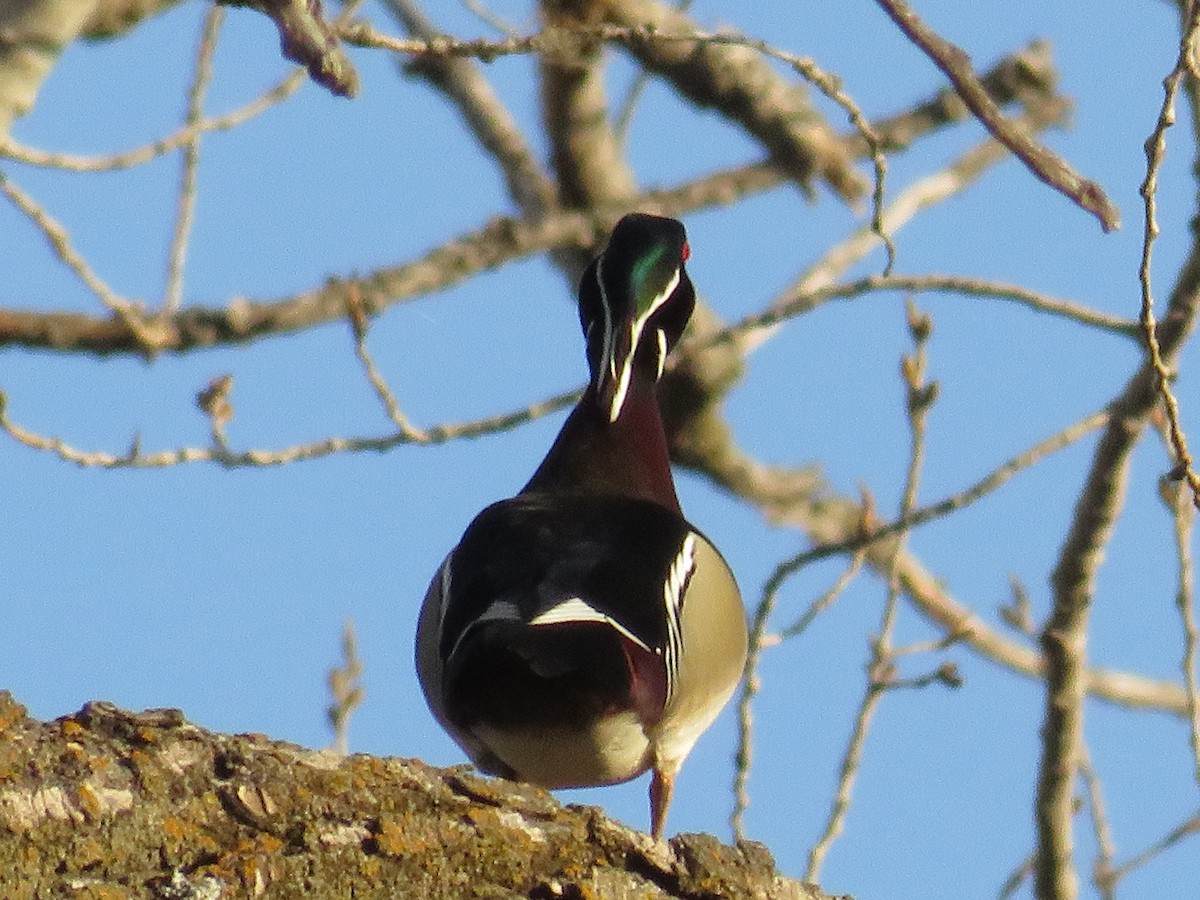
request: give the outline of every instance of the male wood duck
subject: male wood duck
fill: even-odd
[[[606,248],[583,274],[578,307],[586,340],[591,382],[536,472],[517,496],[491,505],[475,518],[435,575],[425,598],[417,631],[416,661],[422,688],[434,716],[482,771],[554,789],[619,784],[650,770],[651,834],[661,838],[676,775],[692,747],[730,698],[742,674],[748,644],[744,610],[731,569],[710,541],[683,518],[672,478],[656,389],[667,355],[681,336],[696,301],[684,264],[690,254],[683,225],[672,219],[633,213],[617,223]]]

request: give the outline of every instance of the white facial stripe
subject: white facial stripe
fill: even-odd
[[[644,642],[614,619],[596,609],[578,597],[563,601],[529,621],[528,625],[537,626],[577,622],[596,622],[608,625],[647,652],[653,652]]]
[[[622,362],[620,372],[609,413],[609,422],[615,422],[621,411],[627,392],[631,375],[633,358],[636,352],[637,342],[638,324],[636,320],[631,327],[631,349]],[[615,359],[612,364],[615,368]],[[613,375],[617,377],[614,370]]]
[[[615,377],[615,371],[614,364],[611,358],[612,354],[612,314],[610,304],[606,294],[602,277],[603,254],[596,261],[595,275],[601,301],[601,306],[604,314],[603,331],[603,345],[600,360],[602,366],[608,364],[611,377]]]
[[[631,375],[633,360],[636,353],[641,333],[646,323],[674,292],[681,280],[681,269],[677,268],[665,289],[653,299],[646,312],[634,320],[631,326],[630,347],[628,354],[621,362],[619,379],[615,370],[616,360],[610,360],[610,375],[618,381],[609,413],[610,422],[615,422],[621,411],[626,396]],[[606,352],[612,352],[611,340],[606,332]],[[665,360],[659,359],[659,375]],[[604,301],[607,315],[607,302],[602,291],[601,296]]]
[[[662,329],[657,329],[657,335],[658,353],[656,379],[661,379],[664,370],[665,362],[667,355],[667,343],[665,333]]]

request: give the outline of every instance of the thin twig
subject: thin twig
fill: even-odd
[[[1192,528],[1195,518],[1193,506],[1178,502],[1175,529],[1179,567],[1179,584],[1177,594],[1177,603],[1184,633],[1184,646],[1180,665],[1188,698],[1189,735],[1193,758],[1195,780],[1200,786],[1200,677],[1197,672],[1200,652],[1200,630],[1197,626],[1191,546]]]
[[[733,790],[734,803],[730,818],[731,830],[737,840],[745,839],[745,814],[750,805],[749,782],[753,756],[753,702],[761,687],[758,669],[763,651],[789,638],[798,636],[817,615],[832,606],[862,569],[863,555],[858,554],[830,588],[813,601],[806,613],[796,624],[775,635],[768,633],[766,629],[783,583],[793,572],[783,575],[777,570],[768,578],[751,624],[748,652],[742,689],[737,706],[738,732]]]
[[[1112,418],[1097,442],[1084,484],[1074,508],[1070,526],[1051,577],[1053,607],[1041,635],[1046,681],[1042,742],[1034,813],[1037,830],[1036,894],[1043,900],[1074,900],[1080,884],[1075,866],[1072,812],[1073,793],[1083,736],[1084,702],[1088,689],[1087,643],[1090,612],[1101,562],[1124,503],[1134,449],[1144,431],[1151,411],[1160,399],[1158,368],[1147,358],[1110,406]],[[1181,350],[1193,326],[1200,297],[1200,245],[1193,243],[1170,297],[1166,316],[1157,330],[1161,363],[1169,368]]]
[[[954,85],[960,97],[992,135],[1012,151],[1034,175],[1069,198],[1083,209],[1096,215],[1106,233],[1120,226],[1120,214],[1099,185],[1084,178],[1074,171],[1067,162],[1035,139],[1029,130],[1006,118],[979,81],[973,70],[969,56],[960,48],[943,38],[925,24],[904,0],[876,0],[900,29],[944,72]]]
[[[627,141],[629,130],[632,124],[633,116],[644,90],[650,83],[650,75],[645,69],[641,69],[636,74],[624,98],[618,106],[617,111],[613,118],[613,130],[618,142],[624,145]],[[678,0],[674,7],[677,13],[687,13],[695,0]]]
[[[1126,876],[1137,869],[1142,867],[1167,850],[1187,837],[1200,834],[1200,813],[1196,813],[1172,829],[1159,840],[1112,871],[1112,882],[1114,886]]]
[[[478,18],[500,33],[510,37],[518,36],[520,32],[515,26],[496,13],[489,9],[479,0],[462,0],[464,6]]]
[[[766,645],[765,639],[767,624],[778,594],[764,589],[764,594],[758,605],[749,630],[748,651],[737,708],[738,736],[734,759],[733,806],[729,820],[732,834],[736,840],[743,840],[745,836],[745,814],[750,804],[749,781],[753,759],[753,710],[754,700],[761,688],[759,669],[762,652]]]
[[[1115,900],[1115,884],[1111,879],[1116,851],[1106,810],[1100,778],[1093,765],[1085,743],[1081,753],[1080,773],[1086,793],[1087,805],[1097,845],[1098,856],[1093,868],[1093,881],[1103,900]]]
[[[1010,458],[969,487],[935,502],[913,510],[907,515],[841,541],[822,543],[793,557],[782,566],[789,573],[821,559],[859,550],[947,515],[974,503],[1001,487],[1015,475],[1049,456],[1071,445],[1108,422],[1111,414],[1102,410],[1086,417]]]
[[[301,460],[319,458],[341,453],[370,451],[385,452],[398,446],[415,443],[411,436],[398,432],[377,437],[332,438],[275,450],[254,449],[236,452],[216,447],[186,447],[152,453],[143,453],[137,443],[125,454],[81,450],[57,437],[44,436],[24,428],[8,417],[6,396],[0,391],[0,429],[25,446],[52,454],[67,462],[83,467],[115,468],[164,468],[186,463],[211,462],[229,468],[278,466]],[[433,445],[511,430],[527,422],[561,410],[576,402],[583,392],[576,388],[515,411],[472,421],[434,426],[427,430],[424,444]]]
[[[364,666],[357,653],[357,646],[353,620],[347,619],[344,625],[341,643],[343,663],[329,670],[328,681],[332,701],[327,710],[328,721],[333,732],[332,750],[343,756],[349,754],[349,726],[352,715],[364,699],[365,691],[361,681]]]
[[[872,644],[867,683],[856,717],[854,727],[842,760],[838,784],[824,830],[809,852],[805,881],[818,882],[824,859],[844,826],[871,722],[885,691],[896,684],[892,640],[902,589],[899,564],[904,548],[906,532],[901,531],[896,539],[889,566],[887,595],[881,617],[879,632]],[[921,469],[923,465],[927,417],[937,395],[937,383],[925,381],[928,342],[932,332],[932,321],[928,314],[918,312],[914,304],[909,301],[907,320],[915,351],[903,357],[901,369],[905,385],[907,417],[910,425],[909,463],[898,518],[902,520],[910,516],[916,508]],[[940,673],[935,673],[926,681],[920,680],[904,683],[910,686],[922,686],[940,678]]]
[[[997,896],[997,900],[1008,900],[1016,895],[1022,884],[1032,875],[1035,861],[1035,854],[1029,854],[1013,869],[1003,883]]]
[[[373,389],[389,417],[398,428],[399,433],[414,443],[429,443],[430,439],[428,433],[414,426],[403,412],[396,398],[376,364],[366,346],[366,338],[369,328],[369,320],[363,306],[360,293],[351,289],[348,298],[348,315],[354,340],[356,354]]]
[[[827,852],[841,832],[850,804],[853,785],[860,767],[867,734],[879,701],[884,693],[883,682],[877,681],[872,673],[868,680],[868,685],[856,715],[853,728],[842,759],[837,787],[823,832],[809,852],[804,881],[818,882],[820,870]]]
[[[1002,620],[1021,634],[1027,637],[1036,638],[1036,631],[1029,594],[1021,580],[1014,574],[1010,574],[1009,579],[1012,601],[1008,604],[1002,605],[997,609]]]
[[[198,136],[205,133],[231,130],[249,121],[292,96],[306,80],[303,71],[295,70],[274,87],[244,106],[221,116],[203,119],[151,143],[117,154],[96,156],[56,153],[28,147],[10,138],[0,141],[0,155],[26,164],[80,173],[103,172],[127,169],[146,163],[186,146]]]
[[[880,208],[883,174],[886,168],[878,140],[866,119],[853,101],[842,89],[838,79],[824,72],[810,59],[783,51],[762,40],[734,34],[711,33],[692,28],[677,33],[647,25],[635,26],[603,24],[594,27],[562,29],[577,38],[591,38],[619,43],[635,51],[653,45],[680,43],[743,47],[784,62],[845,110],[850,120],[866,141],[876,169],[876,212]],[[391,50],[399,53],[468,56],[489,60],[500,56],[554,50],[561,41],[561,35],[552,28],[530,35],[494,40],[460,40],[452,37],[436,38],[428,41],[397,38],[382,34],[365,22],[355,22],[339,29],[339,36],[348,43]],[[848,169],[835,179],[835,187],[846,196],[852,197],[860,193],[857,180]],[[758,134],[759,139],[769,139],[770,135]],[[743,123],[754,129],[754,123]]]
[[[1156,217],[1157,203],[1158,173],[1166,152],[1166,131],[1176,122],[1175,101],[1182,81],[1190,72],[1195,77],[1191,52],[1200,31],[1200,3],[1192,2],[1185,13],[1183,33],[1175,66],[1163,81],[1164,98],[1154,130],[1145,143],[1148,171],[1139,191],[1144,200],[1144,229],[1139,277],[1142,299],[1140,322],[1150,362],[1157,376],[1157,385],[1166,411],[1171,446],[1176,463],[1174,477],[1185,479],[1191,488],[1194,502],[1200,509],[1200,479],[1193,466],[1193,460],[1180,419],[1179,404],[1171,388],[1172,373],[1163,358],[1158,338],[1151,281],[1151,262],[1153,245],[1160,232]]]
[[[0,172],[0,189],[30,220],[42,233],[61,262],[75,274],[79,279],[129,331],[141,351],[151,354],[159,343],[151,327],[144,319],[142,311],[132,302],[121,297],[93,270],[81,254],[75,249],[65,228],[46,211],[40,204],[11,181],[4,173]]]
[[[195,210],[201,134],[195,127],[203,118],[204,101],[212,74],[212,63],[218,35],[225,16],[225,9],[214,4],[205,16],[192,85],[189,93],[185,124],[194,131],[183,152],[183,165],[175,223],[168,258],[168,265],[162,312],[168,316],[178,310],[182,302],[184,282],[184,269]]]
[[[1141,326],[1134,320],[1094,310],[1072,301],[1054,298],[1020,285],[970,277],[939,274],[917,275],[873,275],[852,281],[834,284],[799,293],[787,292],[766,309],[752,314],[695,343],[695,349],[724,341],[733,341],[740,346],[758,346],[764,339],[755,332],[771,332],[782,322],[808,313],[831,301],[856,299],[872,293],[895,292],[958,294],[1014,302],[1039,312],[1063,318],[1072,322],[1135,340],[1139,338]],[[685,341],[680,352],[693,352],[693,343]]]
[[[1183,648],[1180,666],[1187,698],[1189,726],[1189,740],[1193,758],[1193,778],[1200,786],[1200,682],[1197,671],[1198,655],[1200,651],[1200,631],[1197,627],[1194,588],[1194,571],[1191,546],[1196,507],[1184,495],[1187,490],[1179,480],[1163,477],[1159,483],[1160,496],[1172,516],[1178,571],[1177,579],[1176,606],[1179,612],[1183,637]],[[1169,427],[1163,422],[1160,428],[1165,443],[1169,445]]]
[[[40,230],[62,263],[67,266],[92,293],[114,314],[134,312],[133,304],[118,295],[89,265],[80,253],[75,249],[65,228],[28,194],[18,187],[7,175],[0,173],[0,189]]]
[[[473,60],[447,56],[427,55],[409,64],[407,70],[421,77],[442,94],[458,109],[471,133],[481,146],[498,165],[505,179],[508,193],[524,216],[537,220],[555,205],[554,187],[519,125]],[[399,24],[415,38],[426,41],[439,40],[444,36],[413,0],[386,0],[386,7]]]
[[[780,643],[800,636],[820,614],[828,610],[845,591],[861,571],[865,562],[865,554],[860,550],[852,556],[850,563],[830,588],[812,601],[807,609],[790,625],[779,631],[775,636],[775,640]]]
[[[850,237],[828,250],[781,294],[766,310],[727,329],[725,333],[734,338],[745,352],[751,351],[773,335],[779,322],[803,312],[807,313],[833,296],[825,292],[839,289],[833,283],[835,279],[861,260],[878,245],[880,233],[895,234],[919,213],[960,193],[972,184],[992,166],[1008,157],[1005,149],[995,141],[987,140],[964,154],[948,166],[905,187],[878,215],[878,222],[859,229]],[[890,258],[883,274],[854,283],[886,284],[905,277],[892,275]],[[1022,288],[1026,296],[1035,293]]]
[[[884,215],[887,166],[881,138],[856,102],[844,89],[840,78],[824,71],[811,58],[799,56],[776,48],[764,40],[737,35],[711,35],[703,35],[704,40],[711,43],[724,43],[751,48],[766,56],[785,62],[829,99],[843,109],[851,124],[866,143],[867,152],[874,169],[870,231],[883,244],[886,254],[886,262],[882,273],[885,277],[891,274],[895,266],[897,251]]]

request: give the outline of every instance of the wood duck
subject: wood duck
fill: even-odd
[[[747,646],[744,609],[731,569],[711,542],[683,518],[674,486],[655,385],[694,308],[695,293],[683,266],[690,252],[682,224],[672,219],[633,213],[617,223],[606,248],[584,273],[579,290],[579,314],[586,341],[591,381],[537,470],[517,496],[491,505],[475,518],[435,575],[424,600],[417,632],[416,658],[419,677],[433,715],[482,771],[554,789],[616,784],[650,771],[651,834],[661,838],[675,778],[686,756],[732,695],[743,671]]]

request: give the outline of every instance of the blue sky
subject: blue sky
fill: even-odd
[[[498,437],[234,472],[203,464],[156,471],[86,471],[2,440],[0,683],[42,718],[61,716],[96,698],[130,707],[177,706],[211,729],[258,732],[312,746],[327,744],[325,672],[338,660],[341,623],[356,622],[368,696],[352,723],[351,749],[452,765],[464,758],[424,710],[410,658],[417,609],[429,578],[476,510],[523,485],[560,426],[561,414]],[[364,86],[357,101],[336,100],[312,85],[245,128],[206,138],[184,302],[220,306],[241,295],[264,300],[410,258],[511,208],[491,164],[463,136],[454,112],[380,53],[353,52]],[[979,69],[1036,36],[1052,41],[1064,91],[1077,99],[1072,128],[1046,140],[1115,199],[1126,224],[1111,236],[1012,161],[899,232],[899,272],[968,274],[1018,283],[1133,318],[1137,313],[1144,140],[1152,128],[1177,41],[1169,5],[1155,2],[1082,15],[1068,2],[961,4],[930,0],[917,6],[929,22],[970,51]],[[889,694],[874,724],[845,833],[828,856],[821,880],[826,890],[869,898],[990,896],[1030,849],[1042,695],[1037,685],[955,647],[965,688]],[[390,428],[353,354],[348,328],[342,322],[284,338],[153,362],[0,352],[0,382],[15,421],[83,448],[121,452],[137,433],[146,451],[209,442],[194,396],[214,375],[234,374],[232,445],[275,448],[332,435],[377,435]],[[886,295],[831,305],[791,323],[752,356],[747,376],[728,401],[729,420],[746,452],[774,464],[817,464],[839,492],[870,488],[882,511],[894,511],[902,492],[908,440],[897,361],[909,348],[900,298]],[[918,302],[935,320],[929,366],[942,394],[931,414],[922,500],[960,490],[1010,456],[1108,402],[1138,364],[1136,346],[998,301],[932,295]],[[511,264],[456,288],[394,309],[374,323],[368,343],[409,417],[422,426],[491,415],[580,384],[586,373],[571,292],[544,259]],[[785,873],[799,876],[828,809],[885,588],[865,575],[802,637],[765,654],[747,834],[771,847]],[[70,48],[14,136],[34,146],[89,154],[127,149],[173,130],[181,117],[202,10],[188,3],[117,44]],[[959,600],[993,622],[1014,575],[1028,587],[1039,620],[1049,607],[1048,582],[1093,446],[1085,439],[967,511],[913,533],[910,545]],[[1156,479],[1170,464],[1152,437],[1135,456],[1127,506],[1101,572],[1089,652],[1097,664],[1177,679],[1181,651],[1170,522],[1156,496]],[[760,308],[863,218],[822,191],[814,204],[786,186],[740,205],[686,216],[694,254],[688,269],[704,297],[729,321]],[[3,170],[67,226],[80,250],[119,293],[155,304],[161,296],[180,160],[174,156],[129,172],[87,177],[6,164]],[[870,117],[895,112],[943,86],[939,74],[868,1],[694,6],[706,28],[729,23],[834,70]],[[1090,705],[1087,732],[1123,861],[1196,811],[1197,791],[1183,723],[1163,715]],[[757,156],[750,143],[709,114],[682,109],[669,89],[652,83],[634,118],[629,151],[642,186],[664,185]],[[775,564],[805,543],[683,472],[677,476],[685,511],[727,555],[752,605]],[[8,205],[0,205],[0,305],[99,313],[99,304],[52,260],[42,237]],[[231,10],[221,37],[208,109],[217,113],[243,103],[287,73],[272,28],[252,13]],[[728,833],[734,723],[727,713],[701,742],[681,776],[668,830]],[[1163,298],[1186,251],[1195,198],[1189,118],[1182,109],[1163,174],[1154,275]],[[1128,896],[1173,896],[1200,879],[1194,840],[1126,880]],[[932,171],[983,136],[966,124],[892,161],[889,194]],[[537,122],[530,59],[502,58],[486,70],[523,124]],[[562,794],[645,828],[645,780],[627,786]],[[808,568],[784,588],[776,624],[783,627],[839,575],[841,561]],[[1186,353],[1176,387],[1192,425],[1195,352]],[[936,636],[914,610],[902,609],[898,643]],[[440,21],[473,36],[489,32],[454,3]],[[1085,819],[1078,822],[1079,865],[1086,873],[1096,850]],[[632,69],[614,54],[611,96],[621,97]],[[521,4],[495,5],[524,30],[532,26]],[[923,674],[940,658],[905,661],[904,674]],[[855,271],[878,271],[881,253]]]

